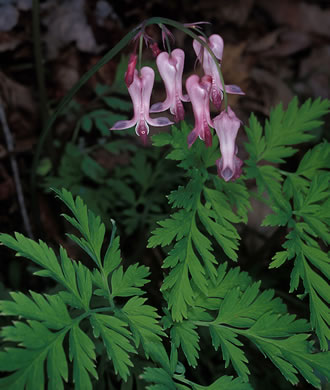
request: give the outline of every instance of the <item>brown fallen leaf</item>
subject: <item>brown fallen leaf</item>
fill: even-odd
[[[310,96],[326,98],[330,98],[330,91],[329,87],[330,83],[330,70],[329,66],[330,60],[330,45],[313,48],[311,55],[301,62],[299,72],[299,81],[295,85],[296,90],[300,93],[306,96]]]
[[[247,48],[247,52],[252,53],[254,53],[263,52],[272,48],[275,46],[278,40],[279,35],[286,29],[283,28],[279,28],[270,32],[258,39],[254,39],[251,43],[248,44]]]
[[[315,4],[308,4],[307,2],[299,0],[279,0],[275,1],[263,0],[257,0],[257,4],[261,7],[266,10],[275,22],[282,25],[285,24],[291,26],[294,30],[307,32],[317,34],[328,37],[330,37],[330,9],[323,9]]]
[[[49,2],[43,7],[44,13],[42,20],[43,24],[47,27],[47,32],[44,37],[47,47],[47,56],[52,59],[56,58],[59,50],[64,47],[73,42],[76,44],[78,49],[87,53],[97,53],[103,48],[97,44],[97,43],[90,25],[88,24],[86,15],[85,14],[85,0],[75,0],[62,2],[56,1]]]
[[[34,116],[36,113],[36,105],[30,89],[15,81],[10,78],[4,73],[0,71],[0,96],[5,104],[6,103],[10,108],[17,109],[21,109],[25,111],[30,115]]]
[[[205,20],[209,20],[213,19],[215,15],[219,15],[218,16],[222,22],[231,22],[236,24],[240,26],[244,24],[247,20],[249,16],[251,10],[254,4],[255,0],[238,0],[224,1],[204,0],[201,2],[197,2],[192,6],[192,10],[202,14]]]
[[[79,81],[81,76],[79,72],[80,68],[79,57],[79,53],[76,47],[70,47],[66,50],[62,50],[61,54],[54,65],[54,77],[56,88],[56,97],[63,96]]]
[[[2,52],[11,51],[17,48],[21,43],[24,39],[23,35],[17,34],[13,33],[15,32],[4,32],[0,31],[0,53]]]
[[[225,44],[222,62],[222,71],[224,76],[225,84],[233,84],[237,85],[248,95],[248,82],[250,70],[250,66],[248,62],[243,59],[243,53],[245,49],[247,44],[246,42],[244,42],[235,45],[231,44]],[[228,95],[229,103],[231,105],[235,105],[242,95]]]
[[[276,46],[269,50],[264,53],[265,56],[269,56],[285,57],[293,54],[305,49],[309,47],[313,44],[313,40],[310,34],[300,31],[284,31],[279,35],[279,40]]]
[[[111,85],[113,82],[116,71],[117,65],[118,64],[114,61],[109,61],[103,66],[92,76],[88,83],[93,89],[95,88],[97,84],[102,84]],[[87,65],[86,70],[89,69],[97,63],[101,58],[101,56],[92,56],[89,61]]]
[[[0,98],[8,109],[7,117],[12,133],[15,134],[16,139],[29,137],[35,132],[37,119],[37,109],[35,100],[30,89],[15,81],[10,78],[2,72],[0,70]]]
[[[252,53],[256,53],[261,52],[262,56],[277,57],[284,57],[295,53],[312,46],[313,40],[310,34],[301,31],[297,31],[289,30],[286,28],[280,28],[276,30],[271,32],[265,36],[249,45],[246,52]]]
[[[280,79],[277,74],[273,74],[268,71],[264,69],[259,68],[255,68],[251,70],[250,76],[251,78],[257,86],[257,87],[250,88],[249,95],[250,98],[254,99],[258,102],[262,103],[259,107],[258,105],[259,110],[268,116],[271,108],[281,102],[282,102],[285,107],[295,95],[293,93],[285,81]]]

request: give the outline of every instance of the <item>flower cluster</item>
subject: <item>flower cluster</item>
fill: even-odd
[[[185,112],[183,102],[191,102],[195,121],[195,126],[188,136],[187,140],[189,149],[198,137],[204,141],[207,147],[212,146],[212,135],[210,127],[215,129],[220,142],[221,157],[216,162],[219,176],[226,181],[237,179],[241,174],[242,162],[237,156],[236,138],[241,122],[229,106],[213,119],[211,119],[209,101],[220,111],[224,93],[237,94],[245,94],[237,85],[224,85],[220,69],[223,51],[223,39],[215,34],[206,39],[201,35],[193,41],[193,48],[199,61],[203,67],[204,73],[203,77],[194,74],[187,78],[186,83],[187,96],[182,93],[182,79],[184,66],[185,54],[183,50],[178,48],[170,52],[161,51],[155,42],[150,46],[156,58],[157,67],[166,89],[166,99],[162,102],[155,103],[150,108],[150,100],[154,82],[154,72],[152,68],[146,66],[137,71],[136,66],[138,57],[135,53],[131,55],[125,77],[125,81],[133,103],[134,115],[132,119],[116,122],[110,130],[120,130],[129,128],[136,125],[135,130],[145,144],[149,130],[149,125],[156,126],[166,126],[174,123],[166,117],[151,118],[149,113],[159,113],[169,109],[176,123],[184,119]]]

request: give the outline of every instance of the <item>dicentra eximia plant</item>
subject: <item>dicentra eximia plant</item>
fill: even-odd
[[[167,247],[167,255],[163,261],[164,276],[158,301],[163,301],[162,307],[152,307],[143,296],[150,272],[146,266],[136,264],[123,267],[114,222],[111,236],[106,235],[104,223],[90,211],[79,197],[75,198],[65,189],[55,192],[72,214],[63,216],[78,232],[69,236],[93,262],[94,267],[88,267],[76,259],[71,259],[63,247],[57,253],[42,241],[36,242],[18,233],[13,237],[4,233],[0,237],[1,242],[38,266],[33,275],[54,279],[58,287],[49,294],[12,292],[11,299],[0,302],[1,315],[15,318],[11,325],[2,327],[1,334],[4,344],[0,352],[0,370],[6,374],[0,381],[0,389],[57,390],[66,388],[85,389],[127,389],[244,390],[253,388],[246,351],[250,344],[260,356],[260,372],[263,368],[263,359],[268,358],[290,384],[306,381],[317,389],[326,383],[330,369],[328,350],[329,328],[330,266],[326,248],[330,238],[328,223],[330,218],[329,183],[329,144],[325,141],[314,145],[301,159],[295,171],[289,172],[279,167],[298,151],[294,146],[318,138],[314,130],[322,125],[321,117],[330,110],[329,100],[309,100],[299,107],[296,97],[285,110],[278,104],[263,127],[253,114],[245,128],[248,138],[245,147],[248,157],[243,166],[237,154],[235,139],[241,123],[227,103],[226,92],[243,94],[238,86],[225,86],[221,72],[223,41],[219,35],[204,36],[199,23],[185,25],[163,18],[151,18],[130,33],[100,61],[64,99],[45,130],[43,138],[72,96],[100,66],[115,55],[135,36],[137,46],[130,58],[125,80],[134,108],[133,119],[116,123],[111,130],[119,130],[135,126],[137,133],[145,142],[150,126],[163,126],[173,123],[166,117],[151,118],[150,114],[170,110],[178,124],[169,133],[164,132],[152,138],[154,146],[169,145],[171,149],[166,158],[178,161],[178,167],[186,171],[186,181],[167,196],[174,212],[151,233],[148,247]],[[310,319],[296,318],[274,291],[265,289],[237,266],[239,241],[238,224],[247,223],[251,195],[267,204],[271,211],[262,222],[263,226],[280,226],[287,231],[280,250],[269,260],[270,278],[277,278],[277,269],[287,262],[291,268],[290,292],[309,301]],[[184,51],[178,48],[171,50],[170,43],[171,35],[166,25],[181,29],[193,38],[193,47],[205,73],[202,77],[191,75],[186,80],[187,95],[183,95],[182,78],[184,63]],[[164,102],[149,105],[154,79],[154,69],[140,66],[144,40],[153,49],[160,74],[164,82],[167,96]],[[224,365],[219,363],[213,383],[199,372],[203,385],[195,383],[193,370],[203,358],[204,345],[212,345]],[[146,26],[156,23],[160,26],[166,51],[161,53],[156,43],[145,32]],[[192,103],[195,123],[192,127],[184,121],[183,101]],[[221,112],[212,120],[209,109],[209,100]],[[247,181],[256,183],[256,191],[247,191]]]

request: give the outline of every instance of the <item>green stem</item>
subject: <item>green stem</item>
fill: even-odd
[[[142,63],[142,59],[143,43],[143,33],[142,33],[139,40],[139,72],[141,71]]]
[[[114,307],[100,307],[102,308],[98,308],[87,310],[86,312],[75,318],[74,317],[74,322],[77,323],[81,322],[81,321],[89,316],[94,313],[105,312],[112,312],[114,311]],[[66,327],[67,328],[69,328],[73,325],[71,324]]]
[[[295,174],[292,172],[288,172],[280,169],[278,170],[282,175],[287,176],[289,176]]]
[[[192,387],[194,386],[194,383],[190,381],[181,375],[174,374],[173,377],[173,379],[175,379]]]

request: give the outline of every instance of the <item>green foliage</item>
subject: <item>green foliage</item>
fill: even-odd
[[[89,154],[83,145],[68,144],[57,177],[49,178],[58,196],[71,212],[63,216],[77,232],[68,235],[91,261],[93,269],[69,257],[64,247],[57,253],[42,241],[36,242],[16,233],[14,238],[4,233],[0,237],[1,242],[32,261],[38,268],[34,275],[50,278],[58,284],[54,293],[13,292],[10,299],[0,301],[1,315],[15,319],[0,330],[5,345],[0,351],[0,369],[8,375],[0,379],[0,389],[63,389],[71,378],[76,389],[91,389],[98,386],[116,388],[112,381],[124,380],[120,389],[186,390],[251,389],[249,382],[254,355],[267,358],[290,384],[297,385],[301,376],[312,386],[318,388],[330,375],[328,346],[329,332],[329,258],[324,249],[329,242],[329,176],[330,148],[325,140],[306,152],[294,172],[287,172],[279,166],[296,153],[298,144],[316,138],[312,131],[322,124],[320,118],[330,107],[329,101],[308,101],[299,108],[295,98],[286,110],[276,106],[264,128],[252,114],[247,131],[249,141],[246,146],[249,156],[245,166],[246,175],[234,182],[225,182],[215,174],[215,162],[219,154],[217,141],[209,149],[199,140],[188,150],[187,136],[191,129],[184,121],[180,129],[173,127],[171,133],[162,133],[153,137],[154,146],[171,147],[165,159],[162,149],[156,152],[145,149],[135,154],[129,165],[116,168],[109,179],[107,171]],[[261,283],[232,263],[239,261],[239,224],[247,222],[250,205],[246,179],[255,179],[258,192],[255,196],[269,205],[272,211],[263,221],[263,226],[282,227],[286,235],[281,250],[276,253],[270,265],[274,277],[277,268],[290,261],[292,265],[290,292],[298,290],[300,299],[309,298],[310,322],[290,314],[284,302],[270,289],[264,289]],[[167,247],[168,251],[163,263],[164,280],[160,287],[161,295],[163,310],[161,321],[155,307],[147,304],[144,287],[150,280],[149,268],[141,264],[132,264],[127,267],[122,263],[114,220],[111,237],[106,236],[106,227],[81,199],[66,190],[57,190],[64,181],[75,195],[80,193],[106,215],[111,212],[113,218],[123,221],[127,232],[131,233],[139,226],[152,226],[156,218],[162,217],[149,240],[148,247]],[[225,363],[200,384],[193,381],[206,348]],[[118,98],[108,96],[109,89],[98,86],[96,93],[105,104],[125,112],[130,108]],[[136,151],[136,146],[121,139],[101,146],[112,153]],[[83,128],[88,132],[97,123],[92,114],[85,115]],[[163,203],[163,194],[172,189],[167,199],[174,212],[167,217]],[[228,366],[238,377],[223,375]],[[93,186],[82,184],[85,178],[93,182]],[[173,191],[174,181],[181,184]],[[185,365],[195,368],[186,372]]]
[[[330,107],[330,101],[318,99],[313,102],[309,99],[302,105],[298,108],[298,99],[294,98],[290,103],[286,111],[283,110],[282,103],[271,111],[269,120],[266,120],[264,131],[254,114],[252,114],[249,123],[249,127],[246,127],[246,131],[249,138],[249,143],[245,145],[250,157],[247,164],[252,167],[257,163],[264,160],[274,163],[283,163],[285,158],[291,156],[298,151],[290,146],[295,145],[311,140],[315,137],[311,131],[319,127],[323,122],[319,119],[327,113]]]
[[[161,290],[167,293],[167,300],[174,321],[180,321],[187,317],[189,306],[193,305],[194,297],[198,291],[207,292],[208,278],[212,279],[216,278],[216,259],[213,253],[213,245],[210,239],[205,235],[206,230],[229,258],[236,262],[239,236],[234,225],[245,219],[248,207],[247,201],[245,209],[240,209],[240,215],[235,214],[232,210],[229,198],[224,189],[226,185],[222,185],[222,191],[213,188],[220,179],[214,175],[208,175],[207,167],[213,165],[216,157],[216,144],[211,150],[205,149],[203,142],[196,142],[191,149],[187,148],[186,143],[187,135],[190,129],[184,122],[180,131],[173,126],[172,134],[161,134],[153,137],[153,143],[160,146],[170,143],[174,150],[168,154],[167,158],[181,161],[178,165],[188,171],[189,181],[186,187],[180,186],[177,191],[172,191],[169,196],[169,202],[173,207],[180,208],[171,217],[159,222],[160,227],[153,231],[148,243],[148,247],[163,246],[174,244],[163,264],[163,268],[170,268],[170,272],[165,278]],[[236,188],[230,192],[235,203],[235,193],[246,199],[248,195],[245,186],[239,183],[230,183],[231,189]]]
[[[142,149],[132,157],[131,153],[137,151],[137,147],[128,140],[115,140],[111,142],[99,145],[99,152],[105,152],[108,157],[121,153],[126,156],[128,161],[123,165],[117,165],[111,172],[89,155],[89,149],[77,146],[72,143],[67,143],[56,176],[49,176],[44,179],[44,188],[67,188],[76,196],[80,196],[95,213],[101,216],[103,221],[107,221],[109,215],[119,222],[119,226],[125,230],[127,234],[131,234],[138,229],[153,227],[164,214],[166,207],[164,195],[170,189],[174,182],[178,182],[182,176],[179,172],[174,172],[171,177],[162,173],[174,169],[174,164],[163,158],[163,152],[159,150],[153,154],[147,149]]]
[[[276,253],[269,268],[278,268],[288,260],[293,260],[293,267],[291,275],[290,292],[298,289],[300,280],[302,280],[305,293],[309,295],[312,328],[316,331],[322,349],[327,351],[330,332],[330,315],[328,307],[329,303],[330,289],[328,282],[330,276],[329,257],[322,249],[321,239],[326,246],[329,242],[330,236],[328,228],[330,219],[329,210],[329,187],[330,177],[329,173],[324,171],[329,167],[330,159],[330,145],[325,141],[317,145],[306,153],[300,162],[295,172],[285,172],[274,166],[257,164],[263,160],[275,163],[284,162],[283,158],[291,156],[298,150],[290,146],[316,138],[311,131],[322,124],[320,117],[329,111],[330,101],[317,99],[312,103],[310,99],[298,108],[298,102],[295,98],[289,105],[285,112],[280,105],[271,112],[270,120],[266,122],[264,131],[257,119],[252,114],[247,132],[250,142],[245,146],[250,155],[247,168],[247,177],[256,178],[259,192],[266,190],[269,196],[269,204],[274,212],[265,218],[263,225],[278,226],[287,226],[289,232],[283,245],[284,250]]]
[[[234,378],[230,376],[222,376],[212,384],[208,386],[204,386],[196,385],[196,383],[193,387],[194,390],[224,390],[228,389],[235,390],[252,390],[252,387],[247,383],[241,382],[243,381],[239,378],[232,379]]]
[[[115,219],[122,220],[127,234],[131,234],[139,228],[154,228],[157,221],[165,215],[167,208],[165,202],[164,194],[170,190],[174,183],[179,183],[183,175],[179,172],[175,172],[175,167],[173,163],[163,158],[165,153],[161,150],[151,151],[147,149],[142,149],[132,157],[129,165],[116,167],[110,179],[106,180],[107,191],[112,193],[114,199],[111,205],[110,213]],[[164,172],[171,172],[171,175],[164,174]]]
[[[220,349],[226,366],[231,364],[241,379],[247,382],[249,373],[248,360],[243,348],[244,339],[255,345],[265,357],[269,358],[287,380],[293,384],[298,384],[298,373],[316,388],[320,386],[319,374],[329,376],[328,360],[329,354],[316,351],[309,339],[311,330],[315,329],[323,348],[327,348],[329,313],[327,305],[330,293],[328,285],[322,277],[329,278],[328,259],[316,238],[328,241],[329,204],[328,193],[329,175],[323,171],[329,164],[329,145],[324,142],[306,154],[295,173],[286,173],[287,179],[283,180],[283,171],[273,165],[259,165],[260,161],[266,160],[272,163],[282,163],[296,152],[291,145],[312,139],[311,130],[323,123],[318,118],[327,111],[330,102],[324,101],[307,102],[299,109],[294,99],[286,112],[279,106],[272,112],[270,121],[266,123],[265,132],[253,115],[250,121],[250,126],[247,130],[250,142],[246,147],[250,155],[247,165],[247,177],[256,179],[259,193],[267,191],[270,199],[266,200],[275,213],[266,217],[264,225],[287,226],[291,229],[283,246],[286,250],[278,254],[273,265],[279,266],[287,259],[296,256],[291,283],[291,290],[298,288],[299,278],[303,279],[306,292],[310,294],[311,325],[305,320],[297,319],[288,313],[281,299],[275,298],[272,290],[261,291],[259,282],[254,284],[249,277],[237,269],[227,270],[223,265],[216,267],[219,254],[215,258],[214,243],[218,244],[229,259],[236,261],[239,236],[234,224],[247,220],[249,205],[245,182],[225,183],[206,170],[214,164],[216,157],[216,147],[205,149],[203,142],[196,142],[190,150],[186,148],[187,126],[183,124],[181,130],[174,128],[171,134],[162,134],[153,138],[154,144],[161,146],[169,144],[173,147],[167,158],[179,161],[178,166],[187,170],[188,181],[186,186],[181,186],[168,196],[169,202],[177,210],[168,218],[159,222],[160,227],[154,230],[149,240],[149,247],[171,245],[162,267],[170,269],[161,288],[170,310],[163,319],[164,324],[170,331],[173,358],[178,356],[178,349],[182,351],[189,365],[197,367],[200,348],[199,327],[208,327],[215,350]]]
[[[209,386],[205,386],[199,385],[188,380],[181,374],[179,375],[177,374],[172,377],[165,370],[161,368],[153,368],[149,367],[151,368],[146,368],[142,376],[144,380],[154,384],[147,387],[148,390],[171,390],[169,389],[177,390],[224,390],[228,389],[239,390],[252,390],[252,387],[247,383],[245,383],[239,378],[232,379],[234,378],[230,376],[222,376]]]
[[[290,103],[287,110],[285,112],[281,104],[271,111],[270,119],[266,121],[264,129],[253,113],[252,113],[248,124],[245,128],[249,141],[245,146],[249,154],[249,158],[246,162],[247,178],[255,178],[257,182],[259,193],[267,191],[272,201],[285,209],[286,202],[283,198],[281,185],[282,179],[282,174],[275,166],[269,165],[258,165],[258,163],[264,160],[273,163],[283,163],[285,158],[289,157],[295,154],[299,150],[291,146],[296,145],[313,139],[315,136],[311,131],[322,125],[320,118],[328,112],[330,105],[330,101],[317,99],[313,103],[310,98],[302,106],[298,107],[298,99],[294,98]]]
[[[195,368],[199,353],[199,340],[198,327],[208,327],[213,345],[216,350],[220,349],[227,368],[230,362],[239,376],[245,383],[250,373],[247,363],[248,359],[243,349],[244,345],[241,339],[246,339],[253,343],[265,357],[268,357],[281,372],[285,378],[293,384],[298,384],[298,372],[313,386],[319,387],[320,381],[317,372],[329,377],[330,373],[328,365],[329,353],[316,353],[308,339],[310,327],[306,320],[298,319],[286,312],[286,307],[279,298],[275,298],[273,289],[262,291],[259,283],[253,283],[246,273],[241,273],[237,267],[227,272],[225,263],[217,269],[217,279],[215,283],[209,282],[209,288],[206,294],[202,293],[195,298],[195,307],[189,311],[187,320],[174,324],[169,317],[166,321],[167,327],[171,327],[171,337],[176,348],[181,348],[189,364]]]
[[[21,389],[44,389],[46,380],[43,375],[44,366],[46,362],[49,389],[64,389],[64,384],[69,378],[69,361],[73,363],[72,377],[77,389],[92,389],[92,378],[98,379],[96,364],[96,339],[100,338],[105,352],[113,363],[114,370],[122,379],[127,380],[132,362],[132,354],[136,354],[141,343],[145,346],[146,355],[151,357],[154,348],[162,349],[161,338],[164,334],[157,321],[158,316],[155,309],[145,303],[146,299],[136,297],[144,293],[141,288],[147,283],[148,269],[144,266],[132,265],[124,271],[120,263],[119,240],[112,235],[106,253],[102,256],[105,237],[105,225],[86,206],[78,196],[75,200],[67,190],[57,191],[58,196],[66,204],[73,216],[63,215],[78,231],[80,235],[69,235],[95,263],[96,267],[92,272],[80,262],[69,258],[65,249],[60,247],[59,259],[53,250],[42,241],[36,242],[17,233],[12,237],[6,234],[0,236],[1,242],[16,251],[18,255],[28,258],[41,268],[33,274],[51,278],[61,285],[61,291],[53,295],[31,292],[29,296],[22,293],[11,293],[12,300],[0,302],[1,315],[17,316],[20,320],[2,329],[1,335],[8,346],[0,352],[0,370],[12,373],[0,381],[0,388]],[[116,302],[117,296],[130,298],[124,305]],[[69,346],[69,352],[65,351],[64,340]],[[86,321],[90,321],[90,328],[86,327]],[[93,303],[98,296],[98,306]]]

